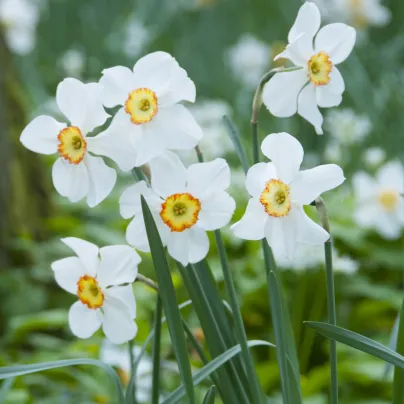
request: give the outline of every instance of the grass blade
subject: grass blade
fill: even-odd
[[[0,368],[0,380],[24,375],[52,369],[76,365],[90,365],[99,367],[106,371],[114,382],[115,383],[118,395],[118,400],[120,404],[124,404],[124,395],[119,377],[112,367],[99,360],[83,358],[79,359],[71,359],[25,365],[18,365],[3,367]]]
[[[402,404],[404,401],[404,374],[403,370],[398,367],[395,367],[394,370],[393,395],[393,399],[392,404]],[[400,313],[400,319],[398,325],[398,329],[396,345],[396,351],[399,355],[404,354],[404,321],[400,320],[404,318],[404,298],[403,300],[402,307]]]
[[[202,368],[196,372],[193,376],[193,381],[194,385],[198,384],[207,378],[212,373],[219,368],[233,357],[241,352],[241,348],[240,345],[236,345],[220,355],[214,359]],[[164,400],[162,404],[174,404],[179,402],[179,401],[186,393],[184,385],[181,385],[174,391]],[[274,345],[268,342],[264,341],[256,340],[247,342],[249,347],[260,346],[267,346],[274,347]]]
[[[387,347],[377,342],[352,331],[326,323],[318,322],[311,322],[309,321],[304,323],[320,334],[326,337],[345,344],[359,350],[370,354],[394,365],[404,369],[404,357]]]
[[[8,394],[12,387],[15,380],[16,379],[12,377],[7,379],[2,383],[0,390],[0,403],[4,403],[6,401],[7,397]]]
[[[388,347],[393,350],[396,351],[397,346],[398,330],[400,322],[400,312],[397,316],[392,329],[389,341]],[[389,374],[393,367],[394,366],[390,363],[386,363],[386,364],[384,372],[384,377],[387,378]]]
[[[204,404],[214,404],[215,400],[215,394],[216,390],[214,385],[212,385],[207,392],[204,398],[203,403]]]
[[[159,393],[160,366],[160,358],[161,336],[161,331],[162,323],[161,325],[162,310],[162,306],[161,299],[158,295],[157,299],[155,312],[154,327],[154,332],[155,330],[153,341],[152,359],[153,363],[152,380],[152,404],[158,404],[160,391]]]
[[[182,325],[181,317],[177,302],[174,288],[169,267],[167,261],[164,248],[161,241],[155,222],[148,206],[142,195],[141,200],[143,214],[153,262],[160,290],[160,295],[166,316],[170,335],[174,351],[178,364],[180,372],[190,404],[195,404],[195,398],[192,380],[191,368],[188,355],[184,331]]]
[[[245,173],[248,173],[249,166],[244,148],[242,144],[240,135],[236,127],[233,123],[228,116],[224,115],[223,117],[223,121],[226,128],[229,136],[233,144],[242,166]]]
[[[252,356],[247,344],[247,337],[241,314],[234,282],[232,277],[225,248],[221,234],[217,229],[214,233],[218,250],[227,292],[234,317],[234,321],[237,339],[241,347],[243,360],[251,386],[251,395],[254,403],[261,403],[263,400],[263,394],[255,368]]]

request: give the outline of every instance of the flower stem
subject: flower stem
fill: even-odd
[[[331,236],[324,244],[327,292],[328,322],[333,325],[336,325],[336,313],[335,294],[332,259],[332,246]],[[338,381],[337,360],[336,341],[331,339],[330,340],[330,363],[331,379],[330,404],[338,404]],[[320,196],[316,200],[316,208],[323,227],[330,235],[330,228],[327,210],[324,201]]]
[[[258,122],[259,112],[262,105],[262,95],[265,84],[277,73],[289,72],[302,69],[299,67],[294,67],[286,68],[282,65],[281,67],[275,68],[266,73],[261,79],[258,85],[253,99],[251,121],[252,126],[253,158],[254,164],[259,163],[259,151],[258,128]]]
[[[138,273],[135,281],[137,281],[141,282],[150,287],[156,291],[159,292],[159,289],[156,283],[152,280]]]
[[[197,156],[199,164],[200,163],[204,162],[204,159],[203,154],[198,144],[196,147],[195,145],[195,149]]]

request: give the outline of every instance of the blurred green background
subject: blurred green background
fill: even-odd
[[[251,151],[249,125],[252,95],[261,75],[273,65],[271,61],[282,49],[301,2],[293,0],[0,0],[1,37],[0,41],[0,365],[27,363],[78,357],[100,357],[103,340],[101,333],[86,341],[73,338],[67,324],[67,311],[75,299],[56,286],[50,266],[51,262],[69,254],[58,239],[68,236],[84,238],[101,246],[125,242],[126,221],[120,218],[118,200],[124,188],[133,182],[131,175],[122,173],[112,195],[92,210],[84,202],[72,204],[58,196],[51,182],[51,166],[55,157],[39,156],[23,148],[18,137],[31,118],[44,113],[60,118],[54,98],[57,84],[65,77],[76,77],[84,81],[98,81],[103,68],[119,65],[132,67],[139,57],[156,50],[171,52],[197,85],[197,101],[191,110],[206,132],[201,147],[207,159],[222,156],[227,158],[233,169],[231,192],[238,202],[234,221],[243,215],[248,195],[243,187],[244,176],[221,120],[223,114],[228,114],[240,130],[247,151]],[[404,140],[404,3],[400,0],[385,1],[376,12],[370,0],[323,0],[320,4],[326,22],[346,22],[358,28],[358,41],[353,53],[340,68],[347,86],[340,108],[325,111],[325,136],[317,136],[311,126],[299,117],[278,120],[262,108],[260,124],[261,139],[268,133],[286,131],[297,137],[306,149],[305,168],[327,162],[339,163],[344,170],[347,181],[341,188],[325,195],[334,237],[338,324],[387,344],[403,297],[404,237],[392,240],[354,223],[353,216],[357,202],[350,178],[360,169],[373,174],[387,162],[396,159],[403,160]],[[301,252],[296,263],[281,262],[301,366],[301,380],[305,403],[326,404],[329,379],[328,342],[303,326],[303,320],[326,320],[325,276],[321,248]],[[6,403],[114,403],[114,389],[103,372],[89,367],[76,367],[50,371],[18,378],[8,392]],[[224,228],[232,268],[240,294],[243,315],[249,338],[273,340],[264,267],[258,243],[238,241]],[[392,398],[391,373],[386,375],[385,364],[380,360],[339,345],[340,403],[387,403]],[[143,285],[135,284],[139,332],[135,342],[140,346],[150,331],[156,295]],[[255,353],[260,379],[268,395],[279,398],[279,378],[274,351],[256,349]],[[169,365],[163,374],[164,388],[168,391],[180,383],[173,361],[168,332],[164,329],[163,354]],[[223,286],[213,241],[209,257],[221,291]],[[190,308],[183,311],[198,338],[203,342],[197,319]],[[188,299],[180,277],[173,268],[179,303]],[[142,273],[154,279],[150,258],[143,253]],[[189,152],[182,155],[187,163],[196,162],[196,154]],[[146,362],[143,386],[147,389],[150,370]],[[202,366],[196,354],[191,353],[194,367]],[[201,386],[197,392],[202,396],[207,387]]]

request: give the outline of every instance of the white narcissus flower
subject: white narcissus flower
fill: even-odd
[[[133,157],[131,167],[143,165],[166,149],[183,150],[191,149],[197,145],[202,137],[202,130],[188,110],[179,102],[184,100],[194,102],[196,94],[195,85],[178,63],[172,56],[164,52],[154,52],[140,59],[134,66],[133,71],[126,67],[120,66],[104,69],[100,83],[103,89],[103,103],[107,107],[123,106],[116,115],[111,126],[104,136],[105,148],[101,143],[97,146],[105,155],[109,155],[109,144],[118,137],[127,137],[131,140]]]
[[[404,171],[402,165],[397,160],[386,164],[379,169],[375,178],[364,172],[360,172],[354,175],[353,180],[354,190],[358,200],[358,206],[354,216],[355,220],[357,224],[366,228],[374,228],[384,237],[388,239],[395,239],[400,236],[402,227],[404,226],[404,199],[402,195],[404,190]]]
[[[264,140],[261,147],[264,155],[273,162],[256,164],[249,169],[246,179],[246,187],[251,197],[248,203],[246,211],[242,219],[231,227],[234,234],[240,238],[250,240],[258,240],[266,238],[269,245],[281,254],[293,259],[298,243],[321,244],[328,240],[329,235],[324,229],[309,218],[303,209],[303,205],[308,205],[316,199],[321,193],[334,188],[341,184],[345,179],[341,168],[335,164],[323,165],[307,170],[299,171],[303,158],[303,149],[300,143],[293,137],[286,133],[269,134]]]
[[[145,252],[150,251],[141,205],[140,195],[144,196],[154,217],[163,244],[167,246],[169,254],[184,265],[201,261],[207,255],[209,248],[209,241],[206,231],[218,229],[228,224],[233,214],[235,207],[234,199],[225,191],[230,185],[230,169],[225,159],[216,159],[210,162],[194,164],[186,169],[177,155],[170,152],[166,152],[149,162],[151,174],[151,188],[147,187],[146,183],[142,181],[126,189],[120,199],[120,213],[125,218],[134,217],[127,229],[126,234],[128,243]]]
[[[290,60],[301,69],[290,72],[277,73],[264,87],[263,102],[272,114],[279,117],[289,117],[297,113],[307,120],[314,126],[317,133],[322,134],[322,128],[323,118],[317,106],[327,108],[337,106],[341,103],[345,86],[343,78],[336,66],[347,58],[351,52],[355,43],[356,35],[355,29],[342,23],[329,24],[320,29],[320,13],[315,3],[307,2],[301,6],[295,22],[290,31],[288,37],[289,44],[283,52],[274,59],[285,58]],[[316,34],[313,45],[313,39]]]
[[[32,151],[43,154],[51,154],[58,153],[59,157],[53,166],[52,175],[54,185],[59,194],[66,197],[72,202],[76,202],[87,196],[88,206],[93,207],[107,197],[114,187],[116,180],[116,174],[115,170],[106,165],[101,157],[92,156],[89,152],[101,154],[99,143],[103,143],[103,134],[93,137],[85,137],[88,133],[104,123],[109,116],[105,111],[100,100],[101,89],[98,83],[92,83],[84,84],[75,78],[67,78],[58,85],[56,98],[57,104],[60,110],[70,122],[70,126],[60,122],[49,116],[42,115],[31,121],[21,134],[20,140],[25,147]],[[124,139],[119,138],[104,146],[109,148],[107,155],[111,158],[122,168],[126,168],[125,164],[130,154],[130,143]]]
[[[74,251],[77,256],[65,258],[54,262],[52,266],[57,284],[68,292],[77,295],[79,300],[71,306],[68,317],[71,330],[73,334],[80,338],[90,338],[101,326],[107,338],[115,344],[120,344],[133,339],[137,333],[137,327],[134,321],[136,317],[136,304],[133,293],[131,283],[135,281],[138,271],[137,267],[142,260],[135,250],[129,246],[123,245],[109,246],[100,248],[89,242],[77,238],[69,237],[61,241]]]

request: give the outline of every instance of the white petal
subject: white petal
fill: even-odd
[[[101,262],[98,271],[97,278],[99,283],[102,288],[109,286],[118,285],[125,283],[132,283],[136,278],[138,271],[138,264],[142,261],[139,255],[132,247],[125,245],[115,245],[113,246],[107,246],[100,249]]]
[[[87,195],[89,188],[89,178],[88,171],[84,163],[82,162],[78,164],[71,164],[66,160],[60,158],[56,160],[53,166],[52,173],[52,177],[54,185],[58,193],[63,196],[68,198],[72,202],[77,202]]]
[[[86,154],[84,162],[88,170],[89,180],[89,187],[87,197],[87,202],[90,207],[94,207],[106,198],[111,192],[115,184],[117,175],[115,170],[107,166],[101,157],[96,157]]]
[[[363,172],[359,172],[354,174],[352,181],[356,197],[360,200],[368,201],[374,198],[376,194],[377,190],[377,186],[375,180],[367,173]]]
[[[119,167],[122,171],[130,171],[135,165],[135,150],[131,139],[127,129],[130,124],[130,121],[128,116],[122,107],[114,117],[110,125],[107,129],[96,136],[86,138],[88,146],[88,150],[93,153],[111,158]]]
[[[145,252],[150,252],[150,247],[147,235],[143,216],[141,214],[137,214],[129,224],[126,230],[126,239],[128,243],[133,246],[140,251]]]
[[[296,19],[294,24],[291,29],[288,35],[288,42],[290,43],[294,41],[300,34],[305,33],[312,39],[320,27],[321,19],[320,12],[316,4],[309,2],[305,2],[300,8]]]
[[[78,257],[69,257],[53,262],[51,266],[52,270],[54,271],[55,279],[59,286],[68,292],[73,294],[77,294],[77,283],[80,278],[86,274],[86,269],[83,265],[81,261]]]
[[[344,61],[348,57],[352,50],[356,39],[356,32],[354,28],[342,23],[335,23],[327,25],[320,29],[315,39],[315,53],[325,51],[330,57],[333,64],[338,64]]]
[[[292,205],[291,213],[293,209],[293,214],[297,224],[297,241],[301,243],[317,245],[315,244],[322,244],[328,240],[330,236],[322,227],[309,218],[305,212],[302,206],[296,206]]]
[[[310,83],[300,92],[298,99],[298,114],[304,118],[314,126],[317,134],[323,134],[322,127],[323,122],[323,118],[317,106],[316,95],[316,90],[315,86]]]
[[[179,157],[171,152],[167,151],[149,161],[149,165],[151,174],[151,185],[154,191],[159,195],[164,198],[176,193],[181,193],[185,191],[187,171]]]
[[[266,163],[262,162],[254,165],[248,170],[245,182],[246,188],[251,196],[259,196],[263,191],[265,187],[267,182],[271,179],[277,178],[277,175],[275,167],[273,163]]]
[[[205,230],[215,230],[225,226],[228,224],[234,212],[236,205],[234,200],[226,191],[219,191],[206,198],[201,201],[201,210],[199,214],[197,225]]]
[[[92,276],[96,276],[97,271],[99,263],[99,256],[98,258],[99,251],[99,247],[85,240],[73,237],[68,237],[60,240],[71,249],[72,249],[83,264],[86,270],[86,274]]]
[[[163,144],[164,148],[176,150],[188,150],[194,148],[199,142],[202,139],[203,133],[201,128],[187,108],[180,104],[176,104],[168,107],[160,108],[156,116],[151,123],[150,128],[150,132],[163,134]],[[149,132],[149,127],[146,127],[148,134]]]
[[[272,217],[268,215],[268,217],[265,223],[264,230],[265,237],[269,246],[275,251],[277,255],[284,257],[289,257],[287,249],[286,239],[287,235],[285,234],[284,223],[283,218]],[[293,240],[295,243],[295,234],[293,233],[288,236],[293,236]],[[288,244],[291,245],[291,243]]]
[[[222,191],[228,188],[230,184],[230,169],[226,161],[222,158],[218,158],[209,162],[194,164],[188,167],[187,176],[187,190],[190,194],[200,198],[205,198],[219,191]]]
[[[56,100],[61,112],[65,115],[72,125],[77,126],[82,131],[84,135],[93,130],[94,128],[103,124],[109,116],[104,110],[101,101],[101,87],[96,83],[85,84],[78,80],[73,78],[66,78],[57,86]]]
[[[104,69],[102,73],[103,75],[99,82],[102,88],[102,101],[105,106],[111,108],[117,105],[124,105],[131,91],[135,90],[135,79],[133,73],[129,68],[121,66],[116,66],[106,69]]]
[[[136,318],[136,302],[133,290],[132,285],[128,285],[124,286],[115,286],[105,289],[105,300],[107,305],[111,302],[116,303],[123,306],[127,310],[129,314],[132,319]]]
[[[377,174],[377,180],[378,184],[384,188],[391,188],[397,190],[402,193],[404,185],[404,172],[403,165],[398,161],[393,161],[386,164],[380,168]]]
[[[372,201],[368,201],[368,203],[363,204],[359,205],[357,209],[354,214],[354,218],[356,223],[361,227],[367,228],[375,226],[376,219],[382,212],[381,208],[377,204]]]
[[[157,211],[161,209],[162,201],[153,190],[148,187],[145,181],[140,181],[135,184],[127,188],[123,193],[121,197],[119,202],[120,206],[120,213],[123,218],[127,219],[142,211],[140,195],[144,196],[149,206],[152,211]]]
[[[94,332],[98,330],[101,325],[102,321],[102,312],[98,309],[96,310],[88,308],[87,306],[83,304],[79,301],[78,301],[72,305],[69,311],[68,317],[69,325],[73,334],[80,338],[88,338],[92,336]]]
[[[195,101],[196,92],[194,83],[189,79],[185,70],[181,68],[176,60],[169,53],[159,51],[147,55],[139,60],[134,67],[134,74],[136,81],[138,87],[146,87],[155,91],[158,97],[159,105],[170,105],[178,102],[182,100],[186,100],[191,102]]]
[[[297,110],[297,102],[298,96],[304,85],[308,80],[306,69],[301,69],[295,71],[278,73],[265,85],[263,93],[263,102],[272,115],[279,117],[289,117],[295,114]]]
[[[236,237],[247,240],[259,240],[265,237],[264,231],[265,225],[267,221],[268,216],[265,211],[264,207],[257,198],[251,198],[248,203],[246,210],[241,220],[231,226],[231,229]]]
[[[341,103],[342,99],[342,94],[345,90],[345,86],[344,81],[341,74],[335,65],[330,74],[331,79],[328,85],[320,86],[316,87],[316,99],[319,106],[324,108],[337,106]]]
[[[307,67],[308,61],[313,54],[314,53],[312,40],[313,40],[312,36],[303,33],[296,38],[292,43],[288,44],[285,50],[274,58],[275,61],[281,58],[286,58],[292,61],[295,65]]]
[[[191,263],[196,263],[205,258],[209,250],[209,240],[205,231],[196,227],[193,227],[182,232],[172,232],[168,240],[167,248],[170,255],[175,259],[185,266]]]
[[[39,116],[33,120],[26,126],[21,135],[20,138],[21,143],[27,148],[32,151],[43,154],[52,154],[57,152],[58,139],[57,138],[60,131],[67,125],[59,122],[53,118],[48,116]]]
[[[288,184],[295,176],[298,172],[303,159],[304,152],[301,144],[297,139],[287,133],[284,132],[280,133],[275,133],[267,136],[262,143],[261,148],[264,155],[272,161],[276,169],[277,177],[283,182]]]
[[[103,308],[104,312],[103,331],[108,339],[115,344],[121,344],[133,339],[137,333],[137,326],[133,319],[132,313],[128,309],[126,304],[122,300],[115,298],[109,298],[108,294],[105,294],[105,302]]]
[[[329,164],[323,165],[308,170],[300,171],[290,185],[291,191],[291,201],[303,205],[308,205],[324,192],[332,189],[343,183],[345,179],[342,169],[338,166],[334,164]]]
[[[374,226],[377,230],[384,238],[389,239],[395,239],[400,238],[402,225],[397,219],[396,215],[386,212],[380,212],[375,218],[374,222]]]

